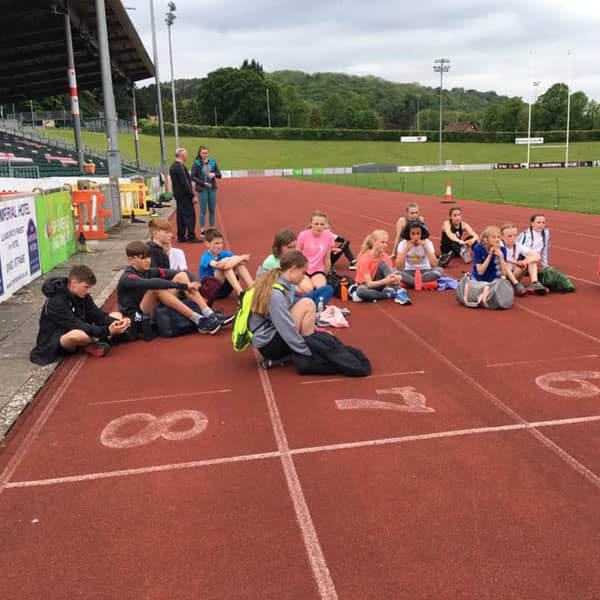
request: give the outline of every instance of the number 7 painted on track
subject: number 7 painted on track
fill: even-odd
[[[335,401],[339,410],[391,410],[414,413],[432,413],[436,410],[426,405],[426,399],[424,395],[416,391],[413,386],[406,386],[375,390],[377,395],[385,395],[392,394],[401,396],[405,404],[400,404],[395,402],[365,399],[340,399]]]

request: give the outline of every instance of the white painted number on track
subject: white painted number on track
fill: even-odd
[[[191,410],[181,410],[157,416],[147,413],[136,413],[123,416],[112,421],[104,428],[100,437],[101,443],[110,448],[124,449],[145,445],[161,438],[172,441],[185,440],[200,434],[205,430],[208,424],[208,420],[205,414],[199,411]],[[133,423],[138,423],[146,425],[135,434],[124,437],[120,436],[119,432],[124,427]],[[179,421],[191,421],[192,425],[186,430],[171,430]]]
[[[592,397],[600,393],[600,385],[596,385],[587,380],[593,379],[600,380],[600,371],[562,371],[545,374],[537,377],[535,381],[538,386],[543,390],[559,396],[577,398]],[[568,387],[556,387],[558,384],[568,384]]]
[[[416,391],[414,387],[410,386],[381,389],[376,390],[376,395],[385,395],[392,394],[401,396],[405,404],[399,404],[395,402],[365,399],[344,399],[336,400],[337,407],[341,410],[363,409],[380,410],[391,410],[414,413],[434,413],[434,409],[426,405],[426,399],[424,395]]]

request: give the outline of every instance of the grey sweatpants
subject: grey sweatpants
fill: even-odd
[[[368,301],[387,299],[388,297],[384,291],[386,288],[383,286],[379,288],[371,288],[365,284],[360,284],[357,288],[356,292],[358,296],[364,300],[370,300]],[[392,273],[398,273],[398,271],[390,267],[383,259],[378,265],[374,280],[378,280],[383,278]],[[387,289],[393,290],[400,289],[397,285]]]
[[[439,279],[444,276],[443,270],[440,266],[435,268],[425,269],[421,269],[422,279],[423,282],[428,282],[435,281]],[[414,288],[415,278],[415,270],[400,270],[399,273],[401,274],[403,283],[410,288]]]

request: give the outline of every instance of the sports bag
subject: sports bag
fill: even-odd
[[[483,282],[472,279],[470,275],[466,274],[458,283],[456,290],[456,298],[459,303],[472,308],[507,309],[512,307],[514,300],[514,290],[511,282],[504,278],[497,279],[492,282]]]
[[[185,317],[173,309],[159,303],[155,310],[155,317],[157,333],[161,337],[170,338],[179,336],[196,331],[197,327],[191,320]],[[197,313],[201,313],[201,311],[196,303],[186,298],[182,298],[181,301]]]
[[[547,266],[540,270],[538,274],[538,279],[541,284],[546,287],[552,292],[560,292],[565,293],[570,292],[574,292],[576,288],[567,275],[553,267]]]
[[[256,289],[252,287],[244,291],[241,296],[232,331],[232,342],[234,350],[240,352],[246,350],[250,345],[252,341],[253,335],[248,326],[249,316],[250,318],[252,300]],[[284,286],[279,283],[275,282],[272,289],[277,289],[286,294]]]
[[[326,276],[327,284],[331,286],[335,297],[341,298],[341,282],[344,278],[347,282],[347,288],[356,283],[354,278],[348,275],[340,275],[334,271],[330,271]]]

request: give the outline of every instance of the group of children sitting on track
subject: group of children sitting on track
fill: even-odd
[[[287,228],[275,234],[271,253],[258,269],[256,283],[248,270],[250,256],[224,250],[224,235],[214,228],[205,232],[206,251],[200,260],[197,276],[189,271],[184,252],[172,247],[173,233],[169,221],[158,217],[149,222],[150,242],[132,241],[125,247],[128,265],[117,283],[117,299],[120,311],[107,314],[97,307],[89,294],[96,280],[92,271],[85,265],[74,266],[67,278],[50,278],[41,289],[47,297],[41,316],[37,343],[30,356],[35,364],[46,364],[82,349],[94,356],[105,356],[113,344],[135,340],[151,331],[156,309],[161,303],[193,322],[199,333],[212,335],[235,320],[235,314],[226,314],[212,308],[204,294],[212,287],[212,299],[243,294],[244,288],[254,287],[247,328],[253,333],[252,344],[268,360],[281,360],[292,352],[311,354],[304,338],[315,331],[317,312],[334,294],[326,278],[342,254],[347,258],[349,270],[356,270],[356,284],[349,289],[351,299],[356,302],[391,299],[400,304],[411,304],[407,289],[435,287],[444,274],[443,268],[456,258],[473,263],[471,276],[476,280],[489,282],[501,276],[510,280],[517,296],[529,293],[546,294],[548,290],[538,282],[538,270],[548,264],[550,234],[543,214],[532,215],[528,228],[519,234],[517,227],[511,224],[485,227],[480,236],[462,219],[462,209],[453,206],[442,226],[440,254],[436,254],[428,229],[416,203],[408,203],[405,216],[397,220],[393,252],[388,254],[388,233],[380,228],[367,235],[356,259],[351,251],[349,241],[331,232],[327,216],[319,210],[311,213],[309,227],[296,235]],[[531,279],[526,288],[521,282],[525,275]]]

